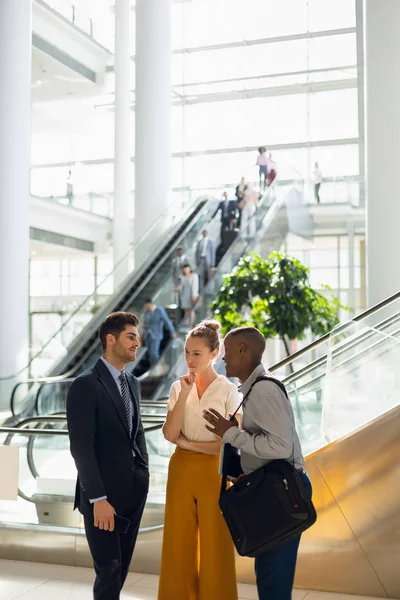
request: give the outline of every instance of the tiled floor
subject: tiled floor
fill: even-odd
[[[23,562],[0,560],[0,600],[91,600],[93,573],[91,569],[79,568]],[[153,575],[135,574],[131,573],[128,578],[120,600],[156,600],[157,594],[158,577]],[[308,592],[304,590],[295,590],[293,594],[293,600],[356,600],[368,600],[363,597],[317,592]],[[258,600],[255,586],[238,584],[240,600]]]

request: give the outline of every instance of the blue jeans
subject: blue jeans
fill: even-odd
[[[255,568],[256,578],[259,600],[291,600],[296,566],[297,556],[301,535],[255,558]],[[300,476],[311,499],[312,491],[311,483],[306,473],[301,473]]]
[[[147,337],[145,342],[147,349],[148,355],[148,359],[151,366],[155,365],[158,361],[160,357],[160,351],[161,339],[156,339]]]

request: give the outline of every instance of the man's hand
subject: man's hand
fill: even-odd
[[[207,429],[221,438],[222,438],[226,431],[232,427],[238,427],[238,423],[236,419],[232,420],[227,419],[224,417],[214,409],[208,410],[203,410],[203,417],[212,427],[206,425],[206,429]]]
[[[171,334],[171,338],[174,339],[178,338],[177,337],[177,335],[178,334],[175,333]]]
[[[94,503],[94,509],[93,507],[94,517],[94,526],[99,528],[99,529],[112,532],[114,529],[114,516],[116,512],[112,505],[106,500],[108,499],[104,499]]]

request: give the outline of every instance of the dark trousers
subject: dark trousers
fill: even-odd
[[[255,558],[255,566],[256,578],[259,600],[291,600],[296,566],[297,556],[301,535],[260,556]],[[312,490],[310,481],[305,473],[301,473],[300,476],[308,493],[311,498]]]
[[[320,203],[320,199],[319,192],[321,184],[322,183],[318,183],[314,185],[314,192],[315,198],[318,203]]]
[[[135,497],[132,502],[132,507],[121,515],[132,521],[126,534],[121,534],[115,531],[111,532],[98,529],[93,523],[93,516],[84,516],[85,531],[90,551],[93,559],[96,576],[93,591],[93,600],[119,600],[121,591],[127,576],[135,545],[148,491],[149,474],[146,468],[136,463],[134,472],[131,474],[134,478]]]
[[[201,257],[201,261],[199,265],[197,265],[198,269],[199,281],[199,287],[200,291],[203,291],[208,282],[209,278],[208,279],[209,267],[207,261],[205,257]]]
[[[263,180],[263,189],[265,190],[267,178],[267,166],[265,165],[260,165],[259,168],[259,175],[260,191],[262,182]]]

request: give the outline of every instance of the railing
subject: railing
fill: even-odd
[[[66,417],[57,415],[29,418],[14,427],[0,427],[0,443],[7,445],[17,445],[20,450],[20,462],[18,492],[19,499],[17,503],[0,503],[0,525],[16,523],[23,523],[33,528],[38,527],[40,520],[39,508],[43,502],[66,507],[70,515],[65,522],[56,521],[43,523],[39,526],[54,531],[69,531],[73,533],[84,533],[83,524],[81,516],[73,513],[73,497],[76,475],[76,469],[69,450],[69,442]],[[151,470],[149,494],[140,532],[144,533],[156,530],[163,526],[163,512],[168,461],[173,448],[163,437],[161,431],[163,420],[144,416],[145,423],[144,428],[148,444]],[[37,482],[44,477],[51,492],[40,492]],[[32,510],[32,504],[36,507],[37,515]]]
[[[113,198],[109,195],[91,193],[83,194],[72,195],[71,197],[65,196],[42,196],[31,194],[31,198],[51,203],[60,205],[77,210],[111,219],[113,216]]]

